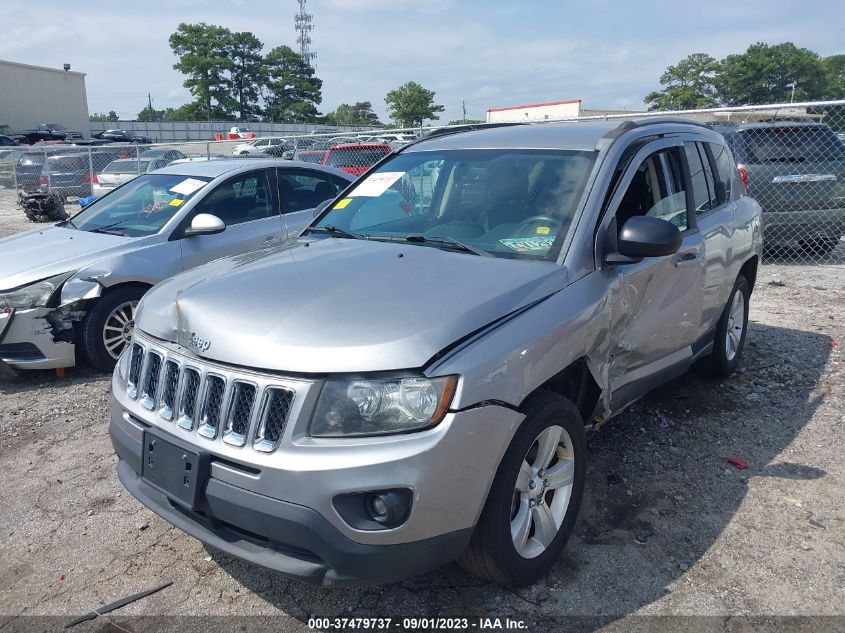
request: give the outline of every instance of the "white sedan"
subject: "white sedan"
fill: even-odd
[[[258,138],[246,143],[239,144],[233,149],[232,156],[244,156],[248,155],[261,156],[265,156],[265,150],[270,147],[284,145],[284,139],[268,138]]]
[[[164,158],[143,158],[139,159],[132,158],[115,160],[108,164],[103,171],[95,175],[92,184],[92,196],[101,196],[111,191],[115,188],[137,177],[141,174],[165,167],[172,162]]]

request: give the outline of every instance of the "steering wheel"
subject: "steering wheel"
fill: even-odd
[[[546,224],[554,226],[557,230],[563,224],[561,220],[547,216],[537,215],[538,216],[533,216],[521,222],[517,228],[517,235],[525,226],[526,228],[540,224]]]

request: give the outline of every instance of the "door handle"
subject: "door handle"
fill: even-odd
[[[676,268],[681,268],[691,266],[697,263],[699,256],[699,252],[696,250],[691,250],[680,253],[676,255],[674,264]]]

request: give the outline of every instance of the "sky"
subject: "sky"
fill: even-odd
[[[314,17],[313,44],[317,76],[323,80],[323,114],[343,102],[370,101],[383,121],[387,120],[384,96],[388,91],[412,79],[436,93],[435,102],[446,106],[441,121],[461,118],[464,101],[468,118],[483,119],[486,108],[581,98],[583,108],[642,109],[645,94],[659,87],[659,77],[667,66],[694,52],[706,52],[717,58],[744,51],[751,43],[791,41],[825,56],[845,52],[840,26],[845,23],[845,2],[761,0],[691,2],[680,0],[589,0],[308,0],[307,8]],[[191,99],[182,76],[172,68],[176,60],[167,41],[180,22],[206,22],[256,34],[268,50],[284,43],[298,51],[293,17],[299,6],[295,0],[147,0],[140,2],[89,0],[1,0],[0,7],[0,59],[60,68],[69,62],[74,70],[85,71],[90,113],[114,110],[124,119],[134,119],[152,94],[154,108],[177,107]]]

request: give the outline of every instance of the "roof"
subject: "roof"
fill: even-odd
[[[0,65],[6,65],[42,71],[56,72],[57,73],[73,75],[81,77],[85,77],[86,73],[75,71],[66,71],[62,68],[55,68],[39,66],[23,63],[4,60],[0,60]]]
[[[424,139],[409,146],[409,151],[423,151],[476,148],[495,149],[507,148],[540,149],[594,150],[599,139],[619,126],[619,121],[597,121],[595,122],[576,122],[529,124],[521,124],[497,127],[484,127],[460,133],[445,134],[429,139]]]
[[[543,103],[535,104],[511,106],[503,107],[489,108],[485,111],[489,112],[493,112],[533,108],[546,107],[560,105],[574,104],[576,103],[580,104],[582,100],[580,99],[574,99],[570,100],[567,100]]]
[[[586,151],[595,151],[601,138],[614,136],[631,129],[640,129],[655,133],[677,132],[678,126],[690,126],[699,130],[707,129],[703,124],[682,118],[661,116],[619,120],[578,121],[539,123],[485,124],[465,126],[450,133],[448,128],[443,128],[437,135],[414,142],[401,151],[431,151],[465,149],[540,149]],[[666,129],[653,129],[663,125]]]
[[[170,165],[156,171],[155,173],[215,178],[231,172],[246,171],[250,169],[274,167],[287,168],[304,168],[321,171],[344,177],[347,181],[353,179],[350,174],[335,168],[314,163],[288,160],[282,161],[270,159],[233,158],[228,159]]]

